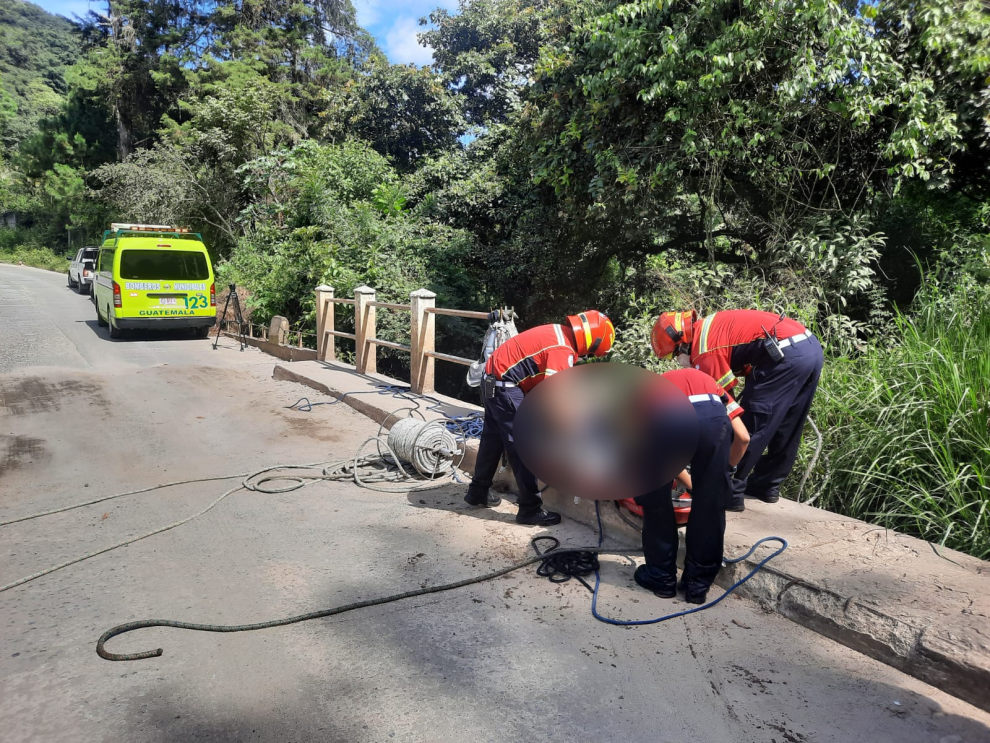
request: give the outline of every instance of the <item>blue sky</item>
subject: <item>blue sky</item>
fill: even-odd
[[[457,0],[352,0],[356,9],[359,23],[374,35],[379,45],[393,63],[414,63],[420,65],[429,64],[432,60],[432,52],[418,43],[415,35],[425,30],[417,24],[418,19],[427,15],[435,8],[442,6],[454,11],[457,7]],[[87,0],[34,0],[34,2],[50,12],[67,16],[71,18],[73,14],[84,15],[88,9],[103,10],[105,2],[91,2]]]

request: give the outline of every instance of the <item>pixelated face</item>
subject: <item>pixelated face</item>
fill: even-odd
[[[639,496],[667,484],[690,462],[697,444],[698,424],[694,408],[680,390],[658,375],[638,367],[612,362],[577,366],[550,377],[527,394],[516,417],[513,434],[521,459],[539,479],[567,495],[605,501]]]

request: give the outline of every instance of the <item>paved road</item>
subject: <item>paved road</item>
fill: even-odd
[[[115,652],[164,647],[162,658],[116,665],[97,658],[94,641],[110,625],[153,616],[219,623],[257,621],[474,575],[521,558],[534,531],[511,524],[511,505],[481,514],[463,507],[460,484],[425,493],[393,495],[322,483],[281,497],[239,492],[196,521],[0,594],[0,740],[17,741],[692,741],[722,743],[823,743],[827,741],[957,743],[990,741],[990,715],[734,597],[709,612],[651,627],[620,629],[597,623],[589,615],[589,595],[576,583],[552,586],[529,571],[450,593],[270,631],[229,635],[150,630],[113,641]],[[244,471],[274,462],[309,462],[347,457],[377,427],[345,406],[319,407],[308,414],[282,408],[306,391],[271,379],[272,360],[253,350],[240,353],[229,342],[214,352],[205,340],[147,338],[116,344],[94,326],[91,305],[52,274],[0,265],[0,520],[168,480]],[[50,565],[195,513],[229,485],[218,481],[158,491],[0,528],[0,586]],[[606,560],[602,610],[625,618],[650,616],[683,604],[658,600],[633,585],[631,561]],[[572,545],[593,542],[586,528],[568,523],[552,531]]]

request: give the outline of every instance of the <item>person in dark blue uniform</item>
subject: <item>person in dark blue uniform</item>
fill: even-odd
[[[694,312],[668,312],[660,316],[653,329],[652,342],[655,353],[661,358],[677,357],[682,366],[691,366],[708,374],[726,390],[731,391],[741,375],[746,378],[746,386],[739,402],[745,409],[742,419],[752,438],[748,451],[740,461],[733,477],[733,491],[725,510],[740,512],[745,509],[745,496],[771,503],[778,502],[780,486],[796,462],[804,425],[808,417],[824,363],[822,348],[817,338],[800,323],[787,317],[756,310],[729,310],[714,313],[699,323]]]
[[[685,394],[694,407],[699,426],[698,444],[691,462],[691,473],[681,473],[678,477],[687,487],[692,499],[690,514],[686,530],[686,557],[680,587],[689,603],[702,604],[721,567],[725,525],[724,504],[731,491],[730,468],[744,456],[750,437],[741,420],[743,410],[722,387],[708,375],[696,369],[679,369],[661,375]],[[634,576],[637,583],[663,598],[673,598],[677,592],[677,567],[678,535],[672,500],[672,489],[669,483],[657,490],[634,499],[643,508],[644,520],[642,536],[646,563],[636,569]]]
[[[552,525],[560,522],[560,514],[545,511],[536,478],[524,464],[516,451],[513,433],[514,418],[525,394],[548,377],[573,366],[576,357],[603,356],[611,349],[615,334],[611,321],[595,309],[569,316],[567,325],[549,324],[530,329],[510,338],[496,350],[487,361],[482,386],[485,415],[473,479],[464,500],[470,505],[492,507],[502,502],[490,489],[504,450],[515,477],[519,492],[517,523],[531,525]]]

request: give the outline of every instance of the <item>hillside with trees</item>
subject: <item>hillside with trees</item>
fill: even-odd
[[[313,325],[312,287],[328,282],[343,295],[365,282],[385,301],[404,301],[411,289],[429,286],[443,306],[477,309],[511,303],[529,325],[551,320],[577,308],[597,306],[616,319],[621,335],[613,359],[660,368],[649,355],[648,329],[660,309],[762,307],[798,316],[824,340],[829,360],[814,414],[825,443],[804,494],[821,493],[819,503],[985,556],[990,555],[990,440],[986,336],[990,308],[990,13],[979,0],[631,0],[462,0],[460,11],[435,10],[421,37],[434,51],[432,68],[392,65],[357,21],[350,1],[115,0],[71,28],[17,0],[0,0],[4,35],[35,22],[61,40],[18,68],[12,48],[0,52],[6,95],[0,103],[3,142],[0,212],[16,212],[21,227],[0,230],[0,253],[55,251],[96,239],[110,220],[187,223],[205,234],[223,279],[245,286],[258,319],[282,313],[298,328]],[[474,354],[479,329],[451,321],[442,327],[441,351]],[[401,343],[409,329],[383,312],[381,336]],[[383,348],[383,369],[401,377],[406,359]],[[446,393],[464,394],[456,369],[440,380]]]
[[[19,144],[36,131],[40,118],[58,115],[68,90],[66,71],[80,58],[81,44],[75,25],[67,19],[49,14],[38,6],[18,0],[0,0],[0,152],[7,155],[13,153]]]

